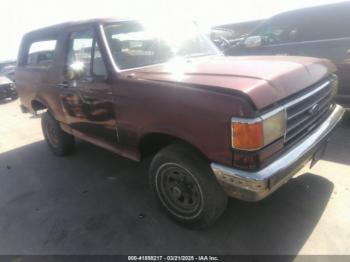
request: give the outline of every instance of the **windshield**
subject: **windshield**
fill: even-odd
[[[127,69],[151,65],[166,62],[172,59],[180,57],[189,57],[209,55],[219,54],[219,52],[210,40],[200,33],[196,25],[192,23],[184,25],[179,23],[175,25],[154,25],[132,21],[125,21],[107,25],[104,27],[107,40],[114,59],[119,69]]]

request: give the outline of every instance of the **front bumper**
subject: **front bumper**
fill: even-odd
[[[225,166],[212,162],[211,167],[216,177],[228,195],[240,199],[248,201],[257,201],[266,197],[285,183],[292,177],[310,161],[317,150],[327,142],[329,135],[341,119],[345,111],[341,106],[336,105],[329,117],[315,130],[306,138],[300,142],[269,165],[258,171],[252,172],[246,171]]]

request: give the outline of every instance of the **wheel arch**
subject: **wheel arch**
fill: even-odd
[[[34,112],[40,111],[41,110],[48,109],[48,108],[47,104],[40,99],[36,98],[32,99],[31,103],[31,107]]]
[[[190,148],[195,152],[199,154],[203,159],[208,160],[206,156],[198,147],[182,138],[172,135],[164,133],[159,132],[155,132],[153,133],[149,133],[144,135],[139,141],[138,145],[138,149],[140,154],[140,158],[143,159],[158,152],[162,149],[170,145],[175,144],[182,144]]]

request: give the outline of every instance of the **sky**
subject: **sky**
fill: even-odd
[[[0,43],[0,61],[16,58],[21,39],[26,32],[42,27],[62,22],[82,19],[104,17],[115,17],[156,18],[168,19],[168,17],[183,17],[196,21],[204,27],[223,24],[267,18],[280,12],[311,6],[320,5],[337,2],[341,2],[342,0],[242,0],[100,0],[96,1],[86,0],[3,0],[1,4],[0,27],[1,40]]]

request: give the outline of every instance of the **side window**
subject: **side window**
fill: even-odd
[[[69,49],[67,63],[67,67],[72,65],[78,63],[83,65],[83,70],[82,77],[104,76],[106,75],[106,71],[104,63],[98,46],[94,39],[94,35],[92,30],[85,30],[83,31],[75,32],[71,34],[70,39]]]
[[[56,40],[47,40],[43,41],[38,41],[34,42],[30,45],[26,63],[24,64],[27,66],[32,66],[47,67],[51,65],[53,61],[55,49],[56,47]]]
[[[262,36],[263,45],[272,45],[290,43],[297,42],[299,36],[300,30],[298,25],[297,20],[291,17],[290,18],[278,17],[268,22],[262,27],[258,31],[255,35]]]

